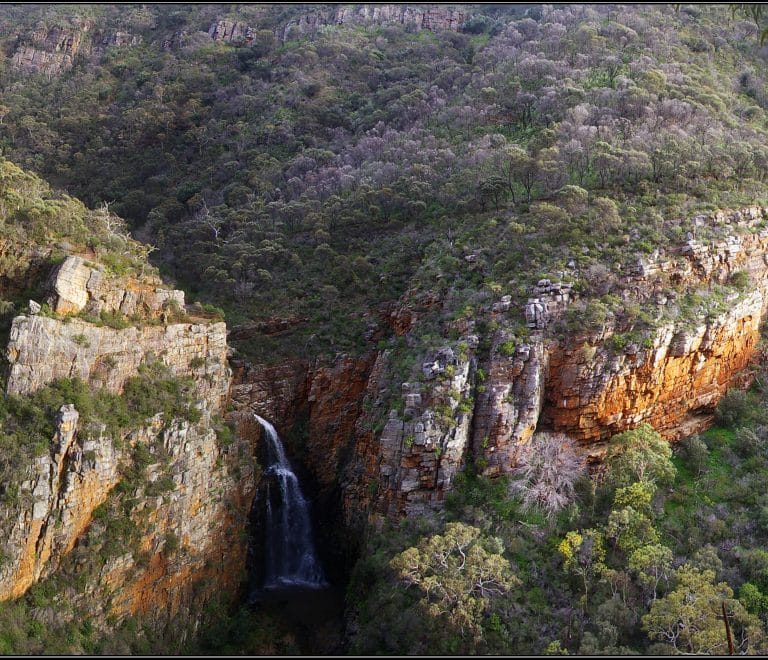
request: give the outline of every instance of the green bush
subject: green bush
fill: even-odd
[[[761,416],[760,405],[755,396],[749,393],[731,387],[726,393],[717,405],[715,416],[717,424],[728,428],[734,428],[747,425]]]
[[[742,291],[746,290],[750,283],[750,277],[748,271],[744,270],[738,270],[731,274],[728,281],[730,285]]]
[[[177,535],[173,532],[169,532],[165,537],[164,551],[168,553],[174,553],[179,549],[180,545],[180,541]]]
[[[764,435],[765,429],[762,428],[754,429],[746,427],[741,427],[736,430],[732,447],[735,452],[740,456],[744,458],[762,455],[767,445]]]
[[[514,341],[510,339],[506,341],[499,345],[498,351],[502,356],[507,357],[514,355],[516,349],[516,345]]]
[[[111,328],[118,329],[124,329],[130,327],[131,323],[126,316],[116,311],[112,312],[102,311],[100,315],[100,319],[103,324]]]
[[[709,451],[706,444],[699,435],[693,435],[683,440],[680,444],[680,452],[690,470],[695,474],[701,474],[706,470],[709,458]]]
[[[173,419],[183,419],[195,424],[200,419],[201,413],[194,404],[194,383],[192,379],[174,377],[166,366],[159,362],[142,365],[139,369],[139,375],[126,381],[123,394],[129,413],[137,420],[144,422],[158,413],[162,413],[167,424]]]

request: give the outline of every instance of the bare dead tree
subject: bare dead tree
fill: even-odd
[[[574,499],[574,483],[586,468],[583,460],[576,454],[574,444],[564,433],[543,432],[534,435],[530,442],[519,457],[519,463],[512,473],[513,479],[510,484],[510,491],[520,496],[526,508],[540,507],[550,516],[561,510]]]

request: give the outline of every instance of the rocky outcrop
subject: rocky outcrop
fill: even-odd
[[[94,33],[91,40],[90,53],[95,56],[102,56],[107,49],[114,47],[136,46],[142,44],[142,38],[129,32],[121,30],[115,31],[99,31]]]
[[[209,36],[215,41],[223,41],[233,43],[240,45],[250,45],[253,41],[256,29],[238,21],[224,19],[213,23],[210,27],[208,31]]]
[[[344,525],[358,530],[365,524],[439,509],[454,479],[471,453],[477,468],[489,475],[500,475],[514,468],[519,453],[536,431],[560,431],[577,441],[586,457],[599,458],[609,435],[649,422],[672,441],[709,426],[714,408],[729,386],[746,387],[751,377],[748,367],[756,355],[760,327],[768,306],[768,286],[764,275],[768,262],[768,231],[763,226],[768,210],[753,207],[700,219],[699,224],[713,229],[708,241],[690,239],[680,247],[651,255],[620,282],[619,298],[628,306],[637,303],[654,322],[647,322],[642,333],[634,330],[631,319],[610,315],[601,326],[569,331],[565,313],[580,300],[570,283],[541,280],[522,309],[512,309],[510,295],[488,305],[485,312],[494,329],[482,356],[471,321],[453,329],[461,338],[430,350],[405,378],[394,374],[392,350],[374,351],[361,362],[346,357],[330,368],[299,364],[249,374],[264,381],[240,385],[241,399],[287,429],[298,419],[306,420],[305,456],[321,487],[330,491],[336,479]],[[419,320],[411,305],[404,314],[388,314],[409,319],[396,334],[406,339]],[[752,285],[741,291],[729,285],[737,270],[750,274]],[[372,323],[368,340],[381,342],[387,324]],[[528,328],[521,330],[520,313],[524,314]]]
[[[105,585],[113,615],[119,619],[127,615],[139,616],[158,627],[174,625],[197,603],[202,604],[213,598],[236,599],[247,576],[247,543],[244,537],[251,505],[256,491],[258,474],[251,459],[237,458],[238,454],[252,456],[253,439],[243,435],[227,451],[221,447],[211,427],[181,423],[161,432],[160,444],[171,459],[167,465],[149,465],[149,483],[139,492],[136,519],[142,530],[138,545],[132,552],[119,555],[108,561],[100,571],[99,583]],[[162,496],[149,496],[144,493],[163,475],[172,479],[173,489]],[[151,440],[153,430],[145,438],[137,437],[136,442]]]
[[[90,520],[90,513],[102,502],[117,480],[117,468],[111,443],[89,443],[88,451],[92,453],[90,469],[81,472],[84,446],[76,446],[75,438],[79,413],[70,404],[61,409],[57,423],[57,431],[52,441],[52,451],[37,458],[19,488],[19,500],[28,504],[14,511],[18,516],[10,529],[3,550],[6,560],[0,569],[0,600],[19,596],[40,578],[45,568],[55,568],[62,556],[71,550],[75,540]],[[58,512],[61,525],[55,526],[52,511]],[[88,515],[83,522],[82,511],[87,511]]]
[[[517,448],[528,440],[533,428],[560,431],[579,441],[585,453],[599,455],[608,436],[648,422],[672,441],[704,429],[712,422],[714,407],[729,387],[745,387],[753,378],[747,366],[756,358],[760,327],[768,308],[768,286],[764,275],[768,261],[768,231],[762,227],[768,209],[750,207],[736,211],[723,211],[694,220],[696,225],[714,228],[721,236],[700,242],[690,236],[684,245],[665,254],[659,251],[638,263],[634,273],[622,281],[624,301],[640,303],[656,324],[641,337],[623,333],[614,318],[595,331],[555,338],[548,328],[562,316],[572,296],[562,298],[562,287],[556,294],[537,291],[524,310],[533,335],[511,355],[500,355],[497,341],[491,355],[487,392],[478,398],[474,440],[475,449],[484,460],[487,474],[497,474],[513,468]],[[748,274],[753,285],[743,292],[724,287],[738,270]],[[684,299],[693,292],[698,309]],[[517,419],[527,419],[527,424],[517,424]]]
[[[517,453],[522,445],[528,442],[536,429],[544,403],[545,382],[544,375],[549,372],[550,355],[544,342],[535,340],[509,348],[511,340],[504,331],[499,331],[494,339],[487,374],[478,396],[474,414],[473,448],[475,456],[483,458],[483,463],[478,466],[487,474],[495,475],[505,472],[516,463]]]
[[[377,510],[390,517],[420,515],[438,508],[449,491],[454,477],[463,464],[470,435],[473,384],[475,372],[475,362],[466,355],[458,355],[450,348],[444,348],[429,356],[423,367],[430,375],[426,377],[432,383],[423,388],[419,382],[402,383],[403,413],[391,411],[379,439],[379,451],[380,461],[375,481],[378,485]]]
[[[140,366],[155,359],[161,360],[177,375],[194,374],[202,398],[219,400],[226,395],[228,386],[228,369],[226,361],[226,329],[224,323],[181,323],[117,329],[95,325],[75,318],[65,323],[57,319],[41,316],[19,316],[13,320],[7,354],[10,366],[7,389],[10,394],[26,394],[35,391],[54,379],[78,377],[94,386],[103,387],[114,392],[120,392],[126,380],[137,374]]]
[[[297,360],[287,362],[272,366],[258,366],[234,358],[231,363],[233,370],[233,376],[230,392],[230,399],[238,410],[254,412],[269,420],[276,420],[282,433],[287,430],[284,420],[295,421],[305,409],[311,384],[309,363]]]
[[[417,7],[405,5],[340,5],[331,11],[319,11],[301,16],[287,23],[279,36],[284,41],[312,32],[325,25],[360,24],[397,24],[410,27],[415,31],[426,30],[438,31],[443,30],[459,31],[469,17],[465,12],[441,7]]]
[[[20,396],[30,395],[55,379],[78,376],[93,387],[120,393],[127,379],[138,375],[141,365],[160,359],[172,375],[192,379],[199,422],[163,418],[161,413],[141,426],[116,433],[99,423],[83,424],[79,412],[71,404],[61,407],[52,441],[14,475],[15,483],[5,483],[0,508],[4,560],[0,568],[0,600],[22,595],[31,585],[56,573],[74,576],[82,588],[66,596],[106,627],[106,615],[118,620],[136,614],[157,628],[199,611],[209,598],[236,597],[246,577],[247,543],[243,536],[259,478],[253,452],[260,430],[241,426],[235,437],[223,442],[218,439],[231,377],[227,363],[226,326],[222,323],[164,323],[152,315],[168,297],[168,290],[138,290],[135,309],[146,312],[143,322],[127,328],[113,328],[72,317],[18,316],[13,322],[8,350],[8,393]],[[52,307],[65,311],[118,309],[136,282],[107,277],[102,267],[70,257],[50,279]],[[117,554],[104,533],[110,523],[97,513],[115,498],[131,498],[123,526],[137,531],[133,541],[125,541]],[[127,493],[116,488],[138,469],[146,470]],[[144,463],[137,469],[135,453],[141,446]]]
[[[123,30],[98,30],[89,38],[93,23],[90,19],[79,19],[71,26],[49,26],[42,25],[32,32],[19,37],[17,45],[10,61],[12,68],[27,74],[41,73],[51,76],[58,75],[71,68],[78,54],[93,58],[101,57],[110,47],[139,45],[142,41],[141,37]]]
[[[80,49],[86,34],[92,26],[91,22],[82,20],[72,27],[52,26],[54,27],[41,26],[31,33],[22,38],[11,59],[11,66],[23,72],[30,73],[44,73],[50,75],[56,75],[71,67],[75,57]]]
[[[382,25],[391,24],[405,26],[415,31],[427,30],[438,31],[446,30],[459,31],[470,16],[464,12],[439,6],[430,7],[399,5],[357,5],[338,5],[330,9],[324,8],[318,9],[310,13],[303,14],[274,29],[275,35],[283,42],[315,32],[323,26],[338,25]],[[233,19],[224,18],[213,22],[209,28],[208,33],[212,40],[247,46],[253,43],[258,28]]]
[[[97,317],[104,313],[118,313],[126,317],[156,318],[169,309],[182,310],[184,306],[184,295],[182,291],[165,289],[159,286],[160,279],[147,276],[141,279],[120,277],[110,274],[101,266],[92,262],[88,262],[79,256],[72,255],[67,257],[51,276],[49,286],[51,292],[45,301],[56,314],[75,314],[84,313]]]
[[[216,464],[227,461],[207,420],[195,425],[184,422],[168,425],[159,417],[148,427],[132,432],[118,443],[110,435],[78,427],[78,412],[71,406],[64,406],[60,414],[50,452],[38,457],[21,485],[16,517],[3,547],[5,560],[0,571],[0,600],[23,594],[33,583],[63,569],[77,574],[77,565],[97,561],[102,548],[98,540],[105,527],[102,519],[94,519],[94,513],[110,496],[112,489],[120,482],[132,447],[142,444],[158,455],[158,462],[149,465],[147,479],[132,495],[137,503],[131,517],[140,530],[140,542],[133,550],[127,542],[121,554],[108,556],[76,601],[102,619],[105,603],[113,603],[108,613],[119,619],[127,615],[148,615],[154,626],[165,624],[191,604],[190,592],[207,579],[209,590],[230,589],[236,593],[244,576],[246,544],[240,540],[256,485],[253,465],[241,465],[238,477]],[[164,492],[150,495],[153,482],[163,478],[172,480]],[[172,537],[178,544],[172,555],[165,546]],[[74,565],[65,563],[71,554],[79,558]]]
[[[650,343],[645,349],[634,345],[617,352],[599,341],[554,348],[551,353],[550,366],[546,385],[547,405],[542,421],[547,427],[564,432],[574,439],[591,442],[647,422],[671,440],[705,429],[711,423],[714,407],[728,388],[748,384],[750,376],[745,370],[753,359],[759,339],[759,329],[766,301],[762,292],[756,291],[737,301],[724,313],[693,327],[681,328],[672,322],[657,329]]]

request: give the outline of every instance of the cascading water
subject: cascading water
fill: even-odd
[[[293,471],[277,432],[272,424],[258,415],[253,415],[265,430],[267,442],[267,455],[268,465],[263,475],[267,479],[265,520],[266,526],[265,573],[264,588],[288,586],[322,587],[327,585],[322,567],[316,554],[309,513],[309,504],[303,495],[296,476]],[[276,485],[279,490],[279,497],[273,497],[271,490]]]

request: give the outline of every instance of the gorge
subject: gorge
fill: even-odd
[[[760,6],[524,5],[4,5],[0,10],[0,373],[0,653],[25,654],[669,654],[764,653],[768,646],[768,392],[764,332],[768,303],[768,83],[760,35],[766,22]],[[678,624],[694,599],[698,616],[682,630]]]

